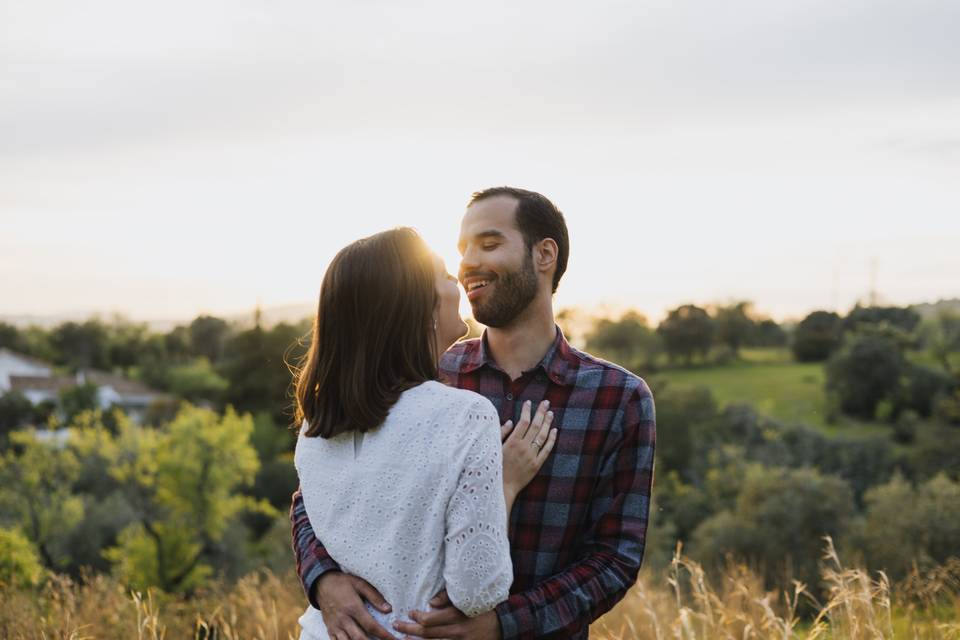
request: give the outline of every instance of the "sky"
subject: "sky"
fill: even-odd
[[[501,183],[532,189],[549,196],[566,215],[571,237],[570,263],[555,305],[617,310],[635,307],[654,321],[679,304],[752,300],[759,311],[779,319],[797,318],[816,308],[846,310],[874,287],[882,303],[907,304],[960,296],[960,8],[956,0],[833,0],[694,2],[686,0],[466,2],[171,0],[165,2],[0,0],[0,315],[120,312],[134,319],[180,318],[315,301],[325,267],[339,248],[360,237],[398,225],[416,227],[456,273],[459,220],[471,191]]]

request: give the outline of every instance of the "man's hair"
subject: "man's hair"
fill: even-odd
[[[535,243],[545,238],[551,238],[556,242],[558,249],[556,268],[553,278],[552,291],[556,292],[558,284],[566,269],[569,255],[569,240],[567,227],[562,212],[547,198],[541,194],[528,190],[506,186],[490,188],[475,192],[470,199],[469,206],[486,199],[503,195],[511,197],[517,200],[515,215],[516,224],[524,239],[528,253]]]
[[[304,435],[329,438],[350,430],[366,432],[381,424],[403,391],[438,377],[433,314],[437,301],[435,266],[429,248],[412,228],[396,228],[356,241],[340,251],[329,265],[323,280],[309,349],[297,373],[295,394],[297,426],[305,420],[309,426]]]

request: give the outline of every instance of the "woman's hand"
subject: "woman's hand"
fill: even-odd
[[[504,493],[509,505],[516,496],[534,477],[553,448],[556,440],[557,429],[550,429],[553,418],[553,412],[549,411],[549,401],[544,400],[540,404],[531,419],[531,401],[526,401],[523,405],[520,418],[515,427],[510,420],[502,426],[503,452],[503,467]]]

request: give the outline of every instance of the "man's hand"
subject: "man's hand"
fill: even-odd
[[[382,612],[387,613],[391,611],[391,607],[374,587],[361,578],[330,570],[314,582],[315,596],[314,600],[320,604],[322,616],[330,637],[347,640],[367,640],[370,636],[383,640],[393,640],[394,636],[375,621],[367,609],[364,600],[369,602]]]
[[[415,623],[395,622],[393,627],[401,633],[420,638],[443,638],[453,640],[501,640],[501,633],[498,619],[495,611],[489,611],[472,618],[466,616],[452,605],[444,590],[429,602],[433,610],[429,612],[413,611],[409,616]]]

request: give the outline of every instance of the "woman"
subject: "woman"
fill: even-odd
[[[392,613],[383,613],[368,605],[371,615],[386,629],[413,610],[429,610],[428,601],[444,588],[453,604],[468,615],[479,615],[506,599],[513,578],[506,525],[515,495],[530,481],[552,449],[557,433],[549,428],[553,416],[542,407],[533,420],[526,416],[509,437],[541,445],[537,454],[503,458],[498,415],[491,402],[477,394],[438,383],[438,357],[468,330],[458,313],[460,295],[457,283],[411,228],[400,228],[361,239],[340,251],[327,270],[322,285],[311,345],[297,380],[297,419],[302,425],[295,456],[305,508],[316,535],[345,572],[365,578],[392,606]],[[305,640],[329,638],[321,613],[310,606],[300,620]],[[538,451],[528,446],[517,450]]]

